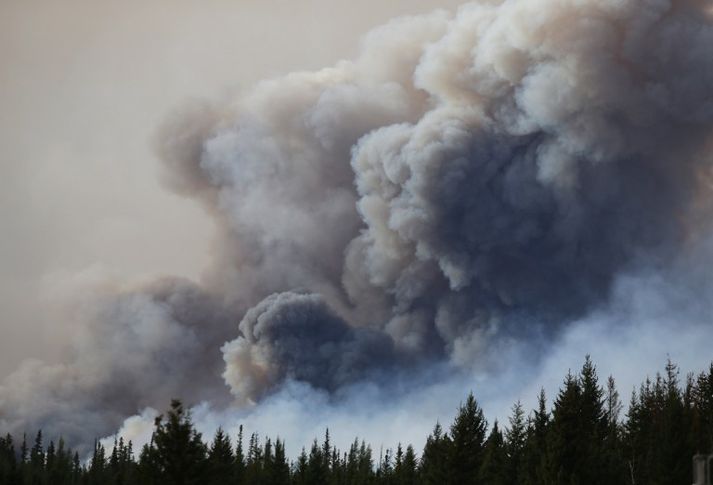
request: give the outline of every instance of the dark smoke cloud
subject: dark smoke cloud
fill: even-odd
[[[290,379],[305,382],[317,387],[332,391],[343,385],[364,378],[363,369],[375,368],[384,369],[393,364],[393,341],[381,332],[361,327],[352,327],[334,313],[318,295],[287,292],[272,295],[247,312],[239,327],[242,337],[226,344],[223,348],[227,369],[224,377],[238,399],[248,396],[257,396],[267,386],[274,382]]]
[[[713,115],[713,25],[703,3],[652,0],[553,2],[533,1],[468,3],[454,17],[442,12],[394,21],[366,36],[359,58],[316,72],[302,72],[263,82],[228,106],[197,103],[168,120],[156,139],[169,188],[199,201],[220,224],[221,238],[216,258],[201,288],[184,282],[118,295],[96,316],[74,362],[65,366],[26,366],[18,372],[0,392],[1,427],[15,429],[73,413],[59,410],[76,407],[98,417],[82,438],[115,428],[115,417],[181,394],[211,400],[226,390],[216,380],[221,344],[225,379],[238,403],[252,403],[289,381],[300,381],[331,392],[396,366],[441,362],[461,368],[476,367],[492,358],[488,349],[538,336],[538,342],[550,342],[564,327],[606,304],[618,276],[635,268],[663,268],[700,232],[701,202],[709,196],[710,138]],[[52,404],[36,410],[21,407],[44,392],[53,394]]]

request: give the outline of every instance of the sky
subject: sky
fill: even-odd
[[[345,447],[356,434],[391,447],[398,435],[419,447],[437,418],[446,423],[468,390],[474,390],[489,416],[505,421],[511,404],[519,399],[531,409],[541,385],[552,398],[564,375],[591,354],[602,378],[615,374],[624,402],[633,388],[671,357],[686,374],[709,365],[713,282],[706,269],[713,258],[713,163],[713,63],[708,53],[713,36],[710,13],[700,1],[669,3],[650,0],[541,0],[461,2],[407,1],[246,0],[227,2],[1,2],[0,13],[0,222],[0,432],[42,427],[80,447],[118,432],[137,443],[147,438],[155,413],[173,397],[185,397],[201,430],[246,428],[287,438],[291,453],[336,422],[335,442]]]
[[[196,2],[185,1],[29,2],[11,0],[0,3],[0,105],[0,219],[4,228],[0,244],[0,327],[3,333],[3,350],[0,354],[0,377],[8,374],[26,357],[58,360],[68,339],[67,322],[58,321],[56,305],[61,305],[64,282],[79,275],[109,274],[123,282],[141,281],[162,274],[199,278],[208,261],[215,228],[199,207],[162,188],[151,139],[162,120],[188,99],[218,97],[247,87],[259,80],[298,70],[314,69],[355,55],[361,34],[397,15],[456,6],[458,2],[416,1],[358,2],[315,0],[222,1]]]

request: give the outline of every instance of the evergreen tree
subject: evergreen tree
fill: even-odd
[[[156,450],[155,460],[162,480],[177,485],[203,484],[206,468],[206,447],[201,440],[201,435],[194,429],[190,414],[185,411],[180,401],[173,399],[166,421],[161,417],[157,418],[153,440]]]
[[[103,445],[97,441],[95,441],[94,449],[87,475],[87,482],[91,485],[100,485],[104,484],[108,481],[107,464],[105,449]]]
[[[266,437],[262,457],[263,457],[260,477],[260,483],[266,485],[274,485],[276,480],[275,476],[274,455],[272,440],[268,437]]]
[[[328,458],[325,456],[323,448],[319,446],[316,438],[313,442],[308,459],[307,466],[307,485],[313,485],[324,484],[328,482],[329,475]],[[328,432],[325,441],[328,441]]]
[[[612,485],[628,483],[629,474],[624,457],[624,449],[622,428],[619,421],[619,418],[622,407],[616,387],[614,379],[611,375],[607,381],[604,433],[601,453],[601,457],[603,469],[604,480]]]
[[[329,430],[330,429],[326,428],[324,442],[323,440],[321,451],[322,463],[323,471],[329,482],[333,470],[332,453],[332,448],[330,438]]]
[[[580,378],[582,385],[582,415],[580,423],[580,428],[584,441],[581,448],[584,454],[583,468],[580,472],[581,483],[616,485],[619,476],[609,468],[609,452],[615,452],[615,449],[609,449],[607,439],[610,429],[610,418],[605,407],[605,396],[603,388],[599,384],[596,368],[592,362],[590,356],[586,356],[585,362],[580,373]],[[612,406],[617,406],[613,395],[612,396]],[[615,387],[611,392],[616,393]],[[610,444],[616,447],[617,443]],[[612,409],[612,414],[616,410]]]
[[[413,447],[409,444],[406,449],[399,471],[397,485],[415,485],[417,482],[417,460]]]
[[[690,420],[689,411],[684,403],[679,381],[679,372],[677,366],[668,360],[665,370],[666,374],[663,381],[663,390],[664,394],[661,409],[660,419],[656,427],[659,440],[658,446],[656,446],[656,459],[658,466],[656,482],[663,484],[685,483],[690,480],[690,461],[692,454],[689,447],[689,438]]]
[[[451,441],[447,433],[443,433],[441,426],[437,423],[432,433],[427,439],[422,455],[419,468],[419,472],[422,485],[444,485],[449,483],[450,469],[449,457],[451,446]]]
[[[308,457],[304,446],[296,462],[293,467],[292,474],[292,480],[295,485],[308,485]]]
[[[511,416],[509,418],[509,426],[506,431],[505,436],[505,447],[507,460],[506,469],[507,483],[522,483],[521,476],[523,472],[525,448],[527,443],[527,431],[524,410],[519,400],[513,407]]]
[[[554,403],[553,418],[550,431],[547,438],[546,475],[546,481],[553,484],[580,484],[578,473],[582,466],[583,455],[582,442],[587,438],[580,435],[580,426],[582,390],[579,380],[569,372],[564,382],[564,387],[560,390],[557,398]]]
[[[36,436],[34,444],[30,451],[29,466],[28,473],[25,478],[25,483],[33,485],[42,485],[44,472],[44,461],[45,459],[43,445],[42,431],[40,429]]]
[[[5,438],[0,437],[0,484],[19,484],[20,477],[13,439],[11,435],[7,434]]]
[[[275,449],[273,465],[273,483],[276,485],[289,485],[290,481],[290,469],[285,450],[285,443],[278,438],[275,442]]]
[[[148,485],[212,483],[250,485],[406,485],[421,484],[458,485],[465,483],[535,485],[645,485],[676,485],[690,479],[690,457],[697,452],[708,453],[713,447],[713,366],[697,376],[688,375],[682,385],[676,365],[669,361],[663,374],[646,380],[632,396],[627,414],[620,420],[621,406],[613,377],[609,377],[605,389],[599,385],[595,367],[587,357],[579,375],[568,374],[549,414],[543,390],[539,396],[537,408],[526,421],[521,403],[515,403],[504,436],[496,422],[485,441],[485,418],[471,394],[460,408],[449,433],[444,433],[438,422],[428,438],[420,461],[411,446],[384,451],[375,467],[371,447],[357,440],[343,454],[332,445],[328,429],[321,445],[315,440],[308,455],[305,449],[290,467],[282,440],[266,437],[262,446],[256,432],[250,438],[246,454],[243,450],[243,430],[240,426],[235,453],[226,434],[219,428],[209,446],[205,446],[179,402],[174,402],[166,418],[159,417],[151,442],[144,446],[137,462],[133,456],[132,443],[118,436],[108,454],[101,442],[96,442],[87,467],[82,467],[79,455],[68,448],[61,437],[44,447],[42,431],[38,432],[31,449],[24,436],[18,451],[11,435],[0,437],[0,485]],[[469,472],[476,461],[480,466],[475,476]]]
[[[366,484],[371,483],[374,478],[374,466],[371,449],[363,440],[360,444],[357,438],[350,447],[349,451],[344,460],[343,468],[344,468],[344,483],[348,485]]]
[[[622,475],[609,469],[608,465],[607,444],[609,421],[604,405],[604,392],[598,382],[596,370],[588,355],[579,376],[568,375],[554,406],[552,426],[548,438],[548,476],[552,483],[571,484],[613,484],[622,479]]]
[[[234,472],[234,476],[235,482],[239,484],[243,482],[245,478],[246,468],[246,463],[244,454],[243,449],[243,426],[240,424],[237,440],[235,453]]]
[[[380,459],[380,462],[377,471],[376,477],[378,483],[382,484],[391,485],[393,481],[394,467],[392,461],[392,453],[391,449],[387,449],[383,455]]]
[[[151,442],[143,446],[139,458],[137,469],[137,473],[139,481],[142,485],[158,485],[161,481],[162,470],[160,468],[158,457],[158,453],[152,437]]]
[[[482,462],[479,474],[480,478],[480,483],[488,485],[509,485],[508,468],[508,458],[503,436],[499,429],[497,421],[495,421],[492,430],[485,443]]]
[[[82,469],[80,461],[78,452],[75,452],[72,461],[71,484],[74,485],[78,485],[81,481],[83,469]]]
[[[246,461],[245,476],[245,483],[249,485],[260,484],[261,474],[262,476],[263,452],[257,433],[253,433],[250,438],[248,448],[248,452]]]
[[[451,442],[449,457],[449,471],[450,478],[449,483],[463,485],[477,484],[479,472],[482,464],[485,438],[487,424],[482,411],[471,392],[464,403],[459,409],[450,431]]]
[[[692,445],[697,453],[713,453],[713,363],[711,363],[707,373],[703,372],[699,374],[694,383],[692,390]]]
[[[208,452],[208,461],[206,483],[218,485],[225,483],[226,478],[230,477],[234,474],[235,459],[230,440],[220,427],[216,432],[212,443]]]

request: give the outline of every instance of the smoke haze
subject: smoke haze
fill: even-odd
[[[0,386],[0,427],[14,432],[38,426],[80,444],[117,431],[141,442],[153,414],[176,395],[188,399],[203,430],[246,422],[264,432],[278,431],[297,447],[325,426],[342,426],[342,445],[358,434],[379,443],[386,429],[420,443],[436,418],[447,419],[470,387],[491,413],[501,418],[515,398],[530,403],[542,383],[551,391],[566,368],[576,367],[588,352],[605,372],[623,376],[623,392],[643,378],[639,370],[662,364],[667,354],[692,371],[710,360],[712,283],[705,269],[711,259],[710,217],[713,104],[713,23],[703,1],[564,1],[472,2],[456,10],[396,18],[364,35],[357,55],[327,68],[271,77],[229,96],[187,102],[167,117],[156,131],[152,146],[162,162],[161,179],[167,189],[198,204],[218,228],[210,260],[199,281],[169,276],[139,285],[85,284],[66,315],[78,328],[70,357],[58,363],[25,360]]]

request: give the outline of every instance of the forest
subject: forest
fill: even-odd
[[[500,485],[511,484],[534,485],[679,485],[692,483],[692,456],[697,453],[713,453],[713,362],[706,371],[681,377],[678,367],[669,360],[663,373],[645,381],[632,395],[627,407],[623,405],[612,377],[601,382],[591,358],[587,357],[579,373],[568,372],[551,406],[541,390],[536,408],[528,413],[519,402],[513,405],[507,423],[488,422],[475,396],[471,392],[461,404],[452,423],[447,428],[437,423],[419,453],[409,443],[381,452],[357,438],[347,451],[338,449],[330,442],[329,432],[295,457],[286,456],[285,443],[278,437],[243,436],[242,425],[234,437],[220,429],[207,441],[196,431],[189,412],[175,399],[165,414],[157,418],[151,442],[137,451],[120,437],[109,450],[97,442],[90,457],[82,457],[68,448],[62,439],[46,443],[40,430],[33,438],[6,436],[0,439],[0,485],[187,485],[191,484],[300,485]]]

